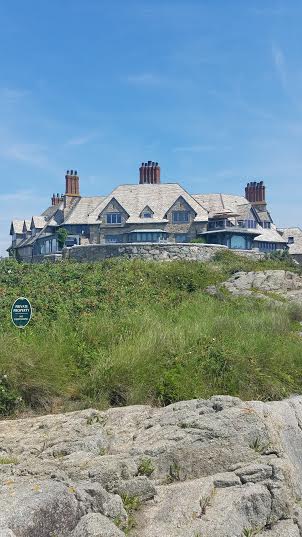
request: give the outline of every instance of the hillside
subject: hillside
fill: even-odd
[[[176,401],[195,398],[206,398],[218,393],[238,396],[244,399],[277,399],[302,391],[302,343],[300,335],[301,307],[246,297],[233,296],[226,290],[211,296],[205,292],[206,287],[217,285],[238,271],[259,271],[281,268],[298,271],[288,260],[251,261],[226,251],[207,264],[179,262],[164,263],[112,260],[96,264],[63,263],[36,265],[24,265],[11,261],[0,262],[0,369],[1,373],[0,410],[2,414],[26,411],[54,411],[94,406],[101,408],[131,404],[145,404],[166,405]],[[28,296],[35,314],[31,323],[24,331],[18,331],[10,322],[10,308],[17,296]]]

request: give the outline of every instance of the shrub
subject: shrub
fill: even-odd
[[[204,237],[198,237],[193,239],[189,242],[194,243],[198,243],[205,244],[206,242],[206,241]]]
[[[68,233],[66,229],[64,228],[59,228],[59,229],[57,232],[58,244],[60,248],[63,248],[65,244],[65,242],[68,236]]]
[[[2,374],[0,377],[0,415],[6,415],[11,413],[19,407],[22,403],[22,399],[17,391],[13,387],[10,383],[6,374]]]

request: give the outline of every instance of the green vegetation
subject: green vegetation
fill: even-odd
[[[128,518],[126,527],[123,528],[126,535],[128,535],[132,528],[133,529],[136,525],[135,512],[140,508],[141,504],[139,497],[126,494],[121,495],[125,511],[127,512]],[[116,523],[119,527],[121,525],[116,522]]]
[[[140,463],[138,467],[138,475],[142,476],[143,475],[150,477],[154,471],[155,469],[151,460],[152,459],[143,459]]]
[[[18,464],[18,460],[14,457],[10,457],[4,456],[5,457],[0,457],[0,465],[5,465],[14,464],[14,465]]]
[[[68,233],[66,229],[64,228],[59,228],[58,232],[57,233],[58,243],[60,248],[63,248],[65,244],[65,242],[68,236]]]
[[[15,261],[1,261],[0,266],[0,413],[4,415],[30,408],[39,412],[71,409],[92,406],[103,408],[112,405],[147,403],[165,405],[182,399],[205,398],[218,393],[226,393],[248,399],[275,399],[302,391],[302,342],[297,333],[302,315],[301,308],[283,305],[276,307],[265,301],[231,297],[224,291],[217,298],[203,293],[206,287],[223,281],[238,270],[262,270],[270,268],[282,268],[297,270],[287,259],[268,259],[256,262],[227,251],[219,253],[211,263],[183,262],[159,263],[122,260],[110,260],[95,264],[62,263],[34,265],[19,264]],[[18,296],[27,296],[33,305],[33,319],[25,330],[17,330],[10,321],[10,307]]]

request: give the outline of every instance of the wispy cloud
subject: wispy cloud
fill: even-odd
[[[126,76],[126,81],[131,84],[141,86],[163,86],[167,84],[169,80],[165,77],[161,75],[149,72],[143,72],[145,73],[140,73]]]
[[[175,147],[172,151],[176,153],[198,153],[203,152],[212,151],[216,149],[214,146],[208,145],[193,145],[191,146],[185,146]]]
[[[4,87],[0,88],[0,105],[15,104],[30,93],[28,90],[24,90],[13,88]]]
[[[23,191],[19,191],[12,193],[8,193],[0,194],[0,202],[14,202],[19,203],[31,201],[35,196],[35,200],[36,202],[38,198],[34,194],[32,190],[25,190]],[[43,197],[39,198],[44,201]]]
[[[278,5],[280,6],[262,7],[250,7],[249,11],[252,15],[269,17],[276,16],[278,17],[293,13],[291,8],[287,8],[283,5]]]
[[[285,91],[288,91],[288,78],[286,62],[284,53],[282,49],[275,43],[273,43],[272,46],[272,56],[275,68],[280,81]]]
[[[206,145],[197,145],[185,146],[175,147],[172,151],[176,153],[200,153],[205,152],[218,151],[230,149],[231,148],[227,146],[223,147],[218,147],[214,145],[210,145],[204,144]]]
[[[90,134],[81,136],[77,137],[71,138],[66,142],[66,145],[71,146],[77,146],[84,145],[90,142],[95,136],[95,134]]]
[[[35,167],[44,168],[49,167],[50,164],[49,159],[46,153],[46,148],[37,144],[21,143],[14,143],[0,146],[0,153],[2,157],[10,160],[17,161],[30,164]]]

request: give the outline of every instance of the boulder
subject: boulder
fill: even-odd
[[[94,513],[96,514],[90,514],[83,517],[73,532],[72,531],[71,537],[124,537],[125,535],[115,524],[110,521],[104,516],[100,514]]]

